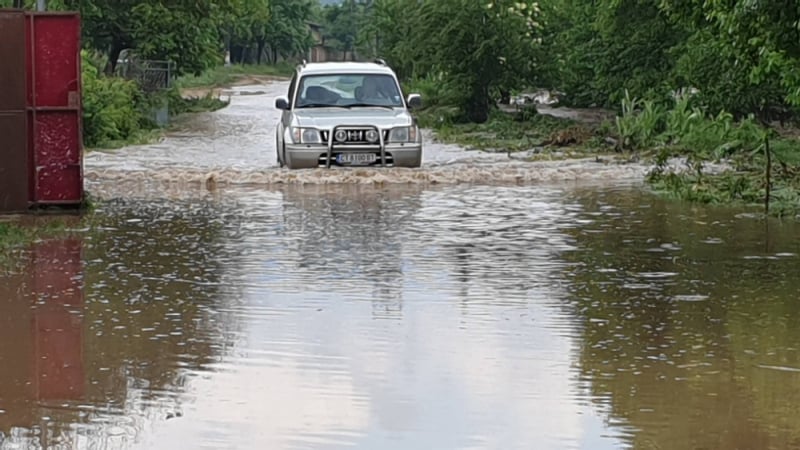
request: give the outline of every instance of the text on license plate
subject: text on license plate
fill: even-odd
[[[377,158],[375,154],[371,153],[342,153],[337,155],[337,163],[362,164],[367,164],[375,162]]]

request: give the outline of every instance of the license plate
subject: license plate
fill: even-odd
[[[357,165],[374,163],[377,159],[376,155],[372,153],[342,153],[337,155],[337,163],[354,164],[359,164]]]

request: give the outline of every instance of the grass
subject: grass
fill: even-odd
[[[570,119],[559,118],[542,114],[511,114],[499,111],[494,112],[488,121],[482,124],[466,123],[455,123],[445,118],[448,110],[432,109],[421,111],[418,118],[421,125],[435,130],[438,139],[443,142],[457,144],[469,149],[482,151],[511,153],[533,151],[529,159],[547,159],[585,156],[592,154],[604,153],[609,150],[604,137],[611,124],[592,125],[583,123]]]
[[[79,215],[71,214],[59,217],[46,214],[40,215],[33,214],[14,217],[10,216],[6,217],[0,216],[0,270],[9,269],[18,259],[19,251],[23,249],[28,245],[37,241],[52,238],[63,238],[71,236],[76,228],[93,227],[95,214],[99,202],[88,190],[84,194],[84,201]]]
[[[20,245],[31,240],[32,232],[29,228],[10,223],[0,223],[0,251],[16,246]]]
[[[219,87],[227,86],[241,79],[250,76],[275,77],[290,78],[296,65],[289,63],[281,63],[273,65],[240,65],[222,66],[211,69],[199,75],[189,75],[181,77],[176,81],[176,85],[181,89],[196,88]]]
[[[48,220],[41,223],[26,224],[9,222],[0,222],[0,267],[5,267],[14,260],[14,251],[27,244],[46,237],[58,236],[66,232],[66,225],[64,221],[56,219],[54,220]]]
[[[14,222],[0,222],[0,273],[12,272],[22,269],[20,256],[29,245],[38,241],[53,238],[61,238],[66,237],[73,233],[69,230],[70,224],[65,219],[52,217],[33,217],[27,216]],[[82,219],[75,217],[74,219],[82,221]]]
[[[136,131],[125,139],[111,140],[105,140],[98,145],[93,147],[85,148],[84,151],[88,153],[97,150],[112,150],[135,145],[146,145],[158,141],[163,135],[163,129],[141,129]]]
[[[685,174],[667,173],[649,180],[655,192],[667,198],[704,204],[713,204],[717,205],[728,204],[763,208],[765,201],[766,183],[763,174],[755,171],[748,171],[742,172],[729,171],[719,174]],[[770,206],[770,214],[779,217],[790,217],[800,214],[800,184],[797,177],[790,177],[780,176],[771,181]]]
[[[228,102],[224,101],[219,98],[214,96],[210,91],[207,95],[200,97],[185,98],[180,101],[175,108],[175,114],[210,112],[219,110],[227,106]]]
[[[616,119],[617,134],[623,147],[631,151],[654,154],[656,164],[647,179],[657,192],[670,198],[705,204],[732,204],[748,206],[763,206],[767,199],[767,188],[769,184],[770,214],[777,216],[790,216],[800,213],[800,140],[797,136],[781,135],[776,130],[761,125],[752,116],[737,121],[731,114],[723,112],[713,115],[696,107],[690,107],[690,99],[679,99],[670,107],[627,97],[623,101],[621,115]],[[679,173],[670,170],[666,163],[670,157],[685,157],[692,170]],[[704,173],[705,163],[725,161],[732,168],[720,174]],[[768,182],[766,175],[768,165],[771,174]],[[768,147],[770,155],[769,164],[766,155]]]

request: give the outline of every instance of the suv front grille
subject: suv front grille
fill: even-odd
[[[342,129],[346,132],[347,136],[345,143],[367,143],[366,134],[368,130],[360,129]],[[336,139],[336,136],[333,137]]]
[[[337,127],[332,132],[326,131],[322,131],[321,136],[324,142],[328,142],[330,137],[330,133],[335,133],[340,130],[346,132],[346,139],[343,141],[337,141],[334,134],[333,145],[379,145],[379,142],[369,142],[366,138],[367,131],[372,130],[379,131],[374,127],[348,127]],[[384,143],[388,138],[389,134],[389,130],[382,131]]]

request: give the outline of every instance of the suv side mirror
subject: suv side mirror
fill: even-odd
[[[420,95],[418,94],[410,94],[407,99],[407,103],[408,107],[414,109],[418,108],[422,106],[422,99]]]
[[[288,110],[290,109],[288,100],[286,97],[282,96],[281,97],[277,97],[275,100],[275,107],[280,110]]]

